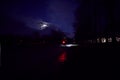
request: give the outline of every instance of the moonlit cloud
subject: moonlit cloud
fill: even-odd
[[[37,25],[40,27],[40,30],[47,29],[45,28],[49,27],[49,23],[45,22],[41,21],[43,22],[41,22]]]
[[[49,15],[48,16],[51,22],[54,23],[59,27],[65,32],[71,34],[72,32],[72,35],[67,35],[69,36],[73,36],[73,29],[74,17],[74,13],[76,9],[77,5],[76,2],[75,2],[72,0],[49,0],[50,2],[48,6],[48,11]]]
[[[48,26],[43,24],[41,28],[38,24],[40,20],[51,23],[57,27],[59,27],[62,31],[70,34],[71,35],[65,34],[68,36],[74,37],[73,36],[73,25],[72,27],[74,20],[74,13],[76,9],[76,2],[73,1],[75,0],[38,0],[40,1],[33,0],[27,1],[21,0],[20,2],[16,2],[12,3],[13,2],[8,3],[7,6],[4,6],[6,11],[4,11],[8,13],[13,17],[19,19],[17,20],[21,19],[20,20],[25,22],[27,26],[31,27],[31,28],[39,30],[42,29],[44,29]]]

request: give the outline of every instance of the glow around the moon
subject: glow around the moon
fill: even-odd
[[[39,24],[40,28],[40,30],[47,29],[45,28],[49,27],[49,23],[41,21]]]

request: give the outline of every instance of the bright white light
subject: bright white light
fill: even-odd
[[[106,38],[101,38],[101,42],[103,43],[106,43]]]
[[[42,22],[38,25],[40,26],[40,30],[42,30],[48,27],[49,27],[49,23],[45,22]]]
[[[72,47],[74,45],[70,44],[66,44],[66,47]]]
[[[77,44],[68,44],[64,45],[60,45],[63,47],[74,47],[79,45]]]
[[[47,27],[47,24],[43,24],[42,27]]]
[[[46,24],[42,24],[44,25],[41,25],[40,29],[41,27],[41,31],[42,30],[48,27],[48,25]]]

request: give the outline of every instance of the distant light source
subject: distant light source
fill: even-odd
[[[65,44],[67,42],[64,40],[63,39],[62,44]]]
[[[100,43],[100,39],[98,37],[97,39],[97,43]]]
[[[40,27],[47,27],[47,24],[44,24]]]
[[[42,30],[48,27],[49,27],[49,23],[41,21],[39,24],[40,28],[40,30]]]
[[[112,38],[108,38],[108,42],[112,42]]]
[[[106,38],[101,38],[101,42],[104,43],[106,43],[107,39],[106,41]]]
[[[119,42],[120,42],[120,37],[116,37],[116,41]]]
[[[48,27],[48,25],[46,24],[42,24],[40,28],[42,30]]]
[[[67,44],[63,45],[62,43],[61,47],[75,47],[79,45],[77,44]]]

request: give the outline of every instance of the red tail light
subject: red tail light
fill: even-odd
[[[62,44],[65,44],[67,42],[64,40],[63,39]]]

